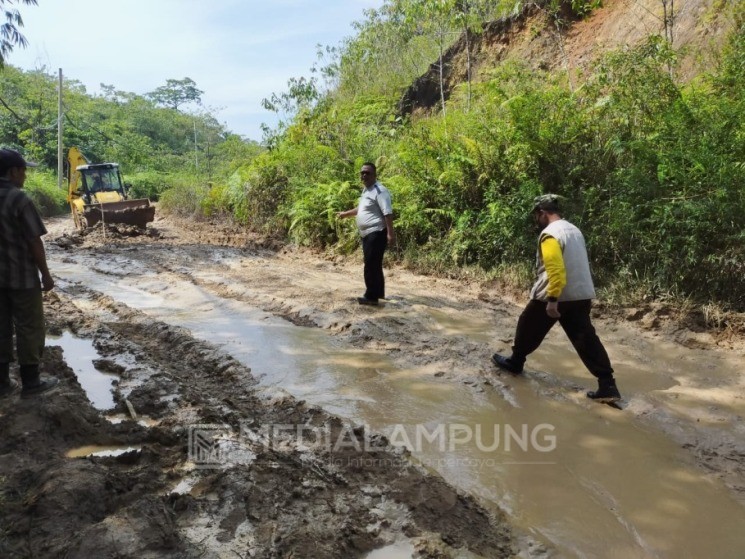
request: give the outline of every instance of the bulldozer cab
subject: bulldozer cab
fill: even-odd
[[[80,173],[81,179],[82,195],[86,203],[120,201],[126,199],[126,195],[118,165],[110,163],[89,165],[78,166],[76,170]]]

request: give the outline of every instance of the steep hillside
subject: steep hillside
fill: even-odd
[[[602,53],[625,46],[634,46],[653,34],[664,35],[662,0],[606,0],[605,5],[583,20],[571,21],[561,33],[546,12],[536,4],[531,4],[520,15],[488,23],[481,35],[469,37],[472,73],[476,82],[501,62],[516,59],[527,61],[532,67],[550,70],[568,70],[572,83],[578,83],[583,73]],[[673,45],[683,53],[678,73],[679,79],[687,81],[713,62],[732,24],[729,8],[736,0],[681,0],[676,3],[673,30]],[[404,94],[400,103],[400,112],[405,113],[434,107],[440,102],[439,63],[435,60],[426,73],[417,79]],[[467,79],[467,39],[462,35],[457,42],[447,50],[444,56],[443,78],[446,98],[452,93],[453,88]]]

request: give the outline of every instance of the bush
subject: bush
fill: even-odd
[[[123,178],[125,184],[131,185],[128,191],[128,197],[131,199],[148,198],[152,201],[158,201],[163,192],[168,189],[171,185],[176,184],[179,180],[174,180],[171,176],[165,173],[153,172],[140,172],[129,175]]]
[[[175,183],[161,195],[160,206],[165,212],[169,212],[184,217],[194,217],[204,215],[204,201],[209,195],[209,184],[191,182],[184,180]]]
[[[57,187],[57,175],[49,171],[38,169],[27,173],[24,189],[29,196],[33,201],[37,209],[42,216],[46,217],[63,214],[69,211],[69,206],[67,202],[67,186],[63,185],[64,190]]]
[[[208,183],[208,191],[206,196],[202,201],[201,205],[202,211],[206,216],[211,217],[221,215],[229,215],[232,210],[231,197],[228,185],[217,185],[213,183]]]
[[[286,200],[289,180],[286,174],[282,158],[272,153],[266,153],[257,157],[251,165],[241,169],[229,179],[229,189],[231,204],[234,209],[234,213],[239,222],[249,225],[258,230],[284,230],[283,220],[279,215],[279,209]]]
[[[311,184],[297,189],[294,193],[293,200],[287,211],[290,222],[289,231],[290,237],[298,243],[319,247],[334,244],[340,241],[345,245],[356,245],[356,233],[353,227],[344,227],[336,216],[337,212],[343,211],[355,206],[360,189],[351,186],[349,182],[332,182],[324,184]]]

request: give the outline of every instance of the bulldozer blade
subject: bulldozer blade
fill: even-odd
[[[137,200],[129,200],[91,205],[85,207],[84,214],[87,226],[90,227],[103,220],[106,223],[116,223],[136,226],[141,228],[145,228],[146,224],[154,220],[155,207],[150,205],[149,199],[139,199]]]

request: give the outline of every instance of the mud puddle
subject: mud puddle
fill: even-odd
[[[142,448],[131,446],[107,446],[91,445],[72,449],[64,454],[68,458],[101,457],[116,457],[131,452],[140,452]]]
[[[395,544],[374,551],[365,557],[365,559],[409,559],[413,556],[415,549],[411,543],[407,542],[403,542]]]
[[[79,382],[95,408],[101,410],[109,410],[115,406],[112,389],[119,377],[115,374],[101,371],[94,366],[95,361],[102,357],[95,348],[90,340],[78,337],[66,330],[59,335],[47,335],[47,344],[62,346],[65,360],[75,373]]]
[[[142,270],[134,278],[127,275],[126,259],[119,255],[113,262],[97,264],[106,273],[92,272],[90,267],[55,264],[55,271],[67,282],[79,282],[160,320],[188,328],[194,336],[219,345],[226,352],[250,366],[263,387],[281,387],[297,397],[387,434],[393,443],[410,448],[415,458],[478,498],[508,510],[517,524],[564,555],[619,557],[738,556],[745,548],[745,536],[732,527],[745,521],[745,511],[719,480],[696,469],[683,449],[658,431],[646,428],[629,415],[585,401],[580,390],[589,380],[577,373],[576,359],[554,333],[545,343],[552,361],[544,366],[555,375],[529,374],[526,378],[471,381],[469,386],[453,380],[438,361],[418,368],[397,368],[386,351],[355,350],[338,344],[321,330],[295,327],[266,313],[232,300],[222,298],[188,280]],[[482,342],[487,338],[484,322],[475,327],[443,309],[428,309],[427,313],[444,335]],[[642,380],[645,389],[665,391],[679,385],[663,371]],[[388,317],[404,319],[392,304]],[[426,301],[412,299],[411,308],[425,305]],[[624,358],[612,355],[613,359],[624,367]],[[716,542],[717,554],[712,555],[711,543]]]

